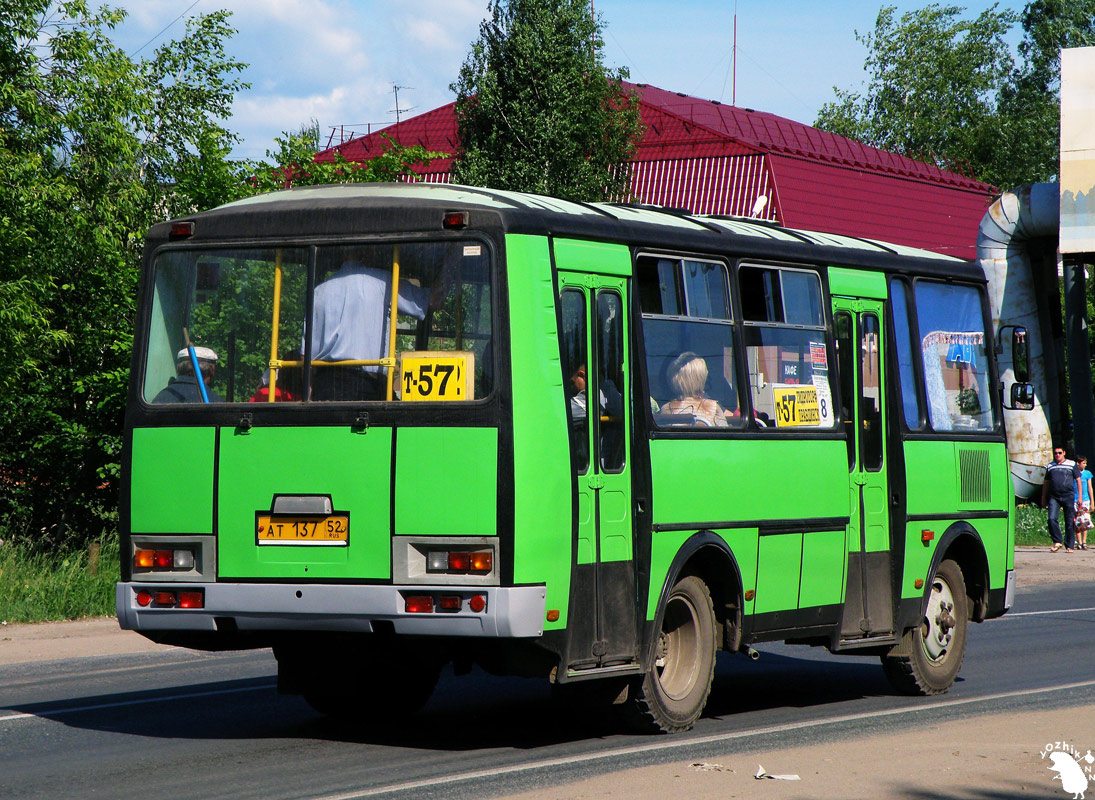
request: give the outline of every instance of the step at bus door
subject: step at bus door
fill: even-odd
[[[879,301],[833,297],[834,323],[844,423],[848,439],[849,507],[847,580],[841,634],[843,641],[889,633],[893,627],[892,586],[885,424],[886,420],[884,370],[883,303]]]
[[[585,669],[633,662],[637,646],[636,603],[632,524],[631,480],[629,462],[630,438],[627,302],[627,282],[624,278],[559,272],[564,380],[571,436],[572,466],[575,477],[576,541],[568,627],[571,632],[567,662],[571,669]]]

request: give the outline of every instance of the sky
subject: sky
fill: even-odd
[[[126,10],[130,17],[114,32],[114,41],[132,57],[150,56],[157,46],[184,34],[186,18],[224,8],[232,12],[230,23],[239,32],[226,44],[229,54],[249,65],[241,77],[252,86],[237,96],[227,127],[242,138],[234,153],[237,158],[263,159],[280,132],[297,130],[314,119],[320,124],[321,143],[374,130],[396,121],[396,87],[401,118],[430,111],[455,99],[451,87],[487,13],[487,0],[113,0],[112,5]],[[871,31],[882,1],[747,0],[680,0],[593,0],[593,8],[605,24],[604,62],[611,68],[627,67],[632,81],[812,123],[823,104],[834,99],[833,86],[853,90],[863,83],[866,51],[854,35]],[[892,1],[899,13],[927,3]],[[737,19],[737,68],[732,68],[735,12]],[[971,2],[966,7],[971,17],[991,4]],[[1023,2],[1004,0],[999,6],[1021,11]]]

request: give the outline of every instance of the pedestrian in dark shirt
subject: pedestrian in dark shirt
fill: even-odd
[[[1054,461],[1047,465],[1042,494],[1042,505],[1047,507],[1048,515],[1048,529],[1052,541],[1051,552],[1058,552],[1062,546],[1062,537],[1057,514],[1064,511],[1065,533],[1063,545],[1067,554],[1073,552],[1075,541],[1074,521],[1073,516],[1077,481],[1081,476],[1081,471],[1075,462],[1066,458],[1066,450],[1061,447],[1054,447]]]

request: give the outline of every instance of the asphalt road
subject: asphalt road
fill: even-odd
[[[628,734],[611,715],[555,703],[545,681],[496,678],[479,673],[459,678],[446,674],[426,709],[413,717],[348,728],[316,714],[299,698],[278,696],[274,689],[275,662],[268,652],[205,654],[177,650],[0,667],[0,798],[245,798],[486,797],[646,764],[861,736],[1001,711],[1071,707],[1095,702],[1095,584],[1050,584],[1023,589],[1011,614],[972,628],[967,656],[959,681],[942,699],[893,696],[876,659],[836,657],[814,648],[762,645],[760,661],[722,655],[707,712],[692,732],[672,738]]]

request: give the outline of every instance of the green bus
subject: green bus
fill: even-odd
[[[822,646],[837,654],[877,656],[897,691],[934,695],[951,687],[964,658],[968,624],[1005,614],[1014,595],[1014,512],[996,361],[983,275],[974,263],[873,241],[782,228],[766,222],[628,205],[574,203],[533,195],[438,184],[314,186],[257,196],[153,227],[147,237],[126,419],[121,513],[123,573],[115,597],[120,625],[158,642],[203,649],[274,648],[280,691],[299,694],[321,712],[368,719],[415,710],[427,701],[444,666],[534,677],[610,697],[641,729],[675,732],[691,727],[707,703],[718,649],[755,656],[754,643],[776,641]],[[1023,330],[1009,337],[1020,364]]]

